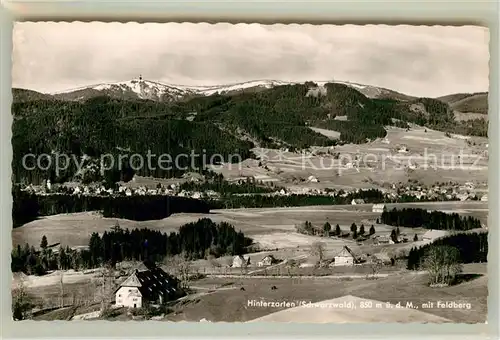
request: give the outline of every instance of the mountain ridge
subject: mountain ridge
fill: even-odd
[[[315,84],[320,87],[324,87],[328,83],[344,84],[360,92],[369,98],[386,99],[393,99],[403,101],[408,101],[416,98],[416,97],[378,86],[362,84],[348,81],[333,80],[311,81],[298,81],[298,82],[267,79],[253,80],[242,82],[214,85],[193,85],[171,84],[150,80],[143,79],[141,77],[130,80],[115,82],[93,84],[70,89],[45,93],[34,91],[55,99],[60,100],[73,100],[82,101],[95,97],[104,95],[122,99],[147,99],[157,101],[174,101],[188,99],[197,96],[208,96],[216,94],[227,95],[265,90],[279,86],[305,84]]]
[[[140,77],[129,80],[94,84],[63,90],[45,93],[29,89],[13,88],[16,93],[14,100],[22,101],[29,100],[33,97],[37,99],[51,99],[67,101],[84,101],[91,98],[101,96],[108,96],[120,99],[145,99],[164,102],[172,102],[217,94],[222,95],[230,95],[248,92],[260,91],[286,85],[309,84],[323,87],[328,83],[344,84],[356,90],[371,99],[389,99],[406,102],[414,100],[419,97],[399,92],[394,90],[378,86],[342,80],[286,81],[271,79],[259,79],[232,83],[212,85],[189,85],[165,83],[160,81],[144,79]],[[463,112],[467,110],[478,113],[487,113],[487,98],[488,92],[476,92],[474,93],[454,93],[433,98],[449,104],[454,110]],[[25,91],[33,92],[32,96],[25,96]]]
[[[145,155],[150,151],[154,155],[165,154],[173,155],[187,154],[192,150],[206,150],[207,157],[222,155],[224,163],[230,161],[230,155],[238,154],[244,159],[251,157],[251,150],[255,147],[274,148],[287,148],[291,150],[305,150],[312,146],[330,147],[340,143],[362,144],[386,136],[386,125],[409,129],[409,123],[457,134],[487,136],[487,122],[483,120],[456,121],[453,111],[447,103],[431,98],[418,98],[408,101],[389,99],[370,99],[351,84],[334,83],[316,84],[312,82],[283,86],[275,86],[271,83],[253,82],[238,86],[235,95],[230,94],[235,89],[227,86],[223,95],[205,95],[179,101],[168,101],[138,100],[137,92],[147,98],[162,96],[164,88],[154,84],[146,90],[138,82],[134,83],[104,84],[95,89],[72,92],[73,96],[81,96],[86,91],[97,95],[85,100],[65,100],[48,95],[47,99],[23,100],[13,103],[12,108],[13,117],[12,140],[14,160],[13,172],[18,180],[46,179],[49,174],[41,172],[33,173],[21,167],[23,155],[28,153],[41,154],[63,153],[96,157],[103,154],[114,154],[123,150]],[[180,170],[144,169],[138,173],[142,176],[162,177],[170,176]],[[339,134],[337,141],[318,132],[311,128],[331,130]],[[126,97],[117,98],[106,94],[114,90],[125,93]],[[271,87],[264,91],[254,91],[255,85]],[[19,91],[23,94],[36,98],[39,93]],[[69,171],[59,179],[72,178],[74,172]],[[175,92],[166,95],[173,98]]]

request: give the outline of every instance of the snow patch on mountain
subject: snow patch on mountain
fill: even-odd
[[[82,98],[82,93],[90,91],[89,95],[95,95],[95,91],[101,92],[106,95],[114,95],[119,97],[126,96],[132,96],[142,99],[161,100],[176,100],[192,96],[208,96],[216,94],[228,94],[251,89],[269,89],[278,86],[303,84],[306,82],[293,82],[274,80],[257,80],[245,82],[221,85],[194,86],[186,85],[167,84],[138,78],[131,80],[113,83],[98,84],[90,86],[53,93],[52,95],[69,96],[75,99]],[[318,86],[318,90],[312,91],[309,95],[325,95],[325,84],[330,83],[342,84],[357,90],[370,98],[378,98],[388,94],[392,91],[373,86],[343,81],[332,80],[328,81],[312,81]]]

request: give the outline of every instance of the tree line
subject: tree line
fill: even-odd
[[[461,216],[456,213],[448,214],[443,212],[437,211],[428,212],[427,210],[418,208],[406,208],[399,210],[395,208],[389,211],[384,211],[381,216],[382,223],[393,226],[401,226],[413,228],[417,228],[422,227],[427,229],[448,230],[468,230],[482,227],[480,220],[469,216]]]
[[[118,224],[102,234],[92,233],[89,240],[88,249],[78,250],[60,246],[57,252],[49,248],[47,238],[43,236],[38,250],[32,245],[19,245],[12,250],[11,259],[11,268],[13,272],[22,272],[29,274],[41,275],[50,270],[63,270],[72,269],[79,270],[99,267],[107,263],[113,264],[127,260],[162,262],[166,257],[181,255],[185,258],[191,260],[206,258],[210,256],[218,257],[228,255],[238,255],[244,253],[253,241],[240,231],[236,231],[231,224],[224,222],[218,224],[206,218],[180,226],[179,232],[164,233],[148,229],[122,229]]]
[[[438,247],[445,246],[451,247],[458,250],[458,257],[457,261],[460,263],[474,263],[487,262],[488,248],[488,232],[483,232],[479,233],[464,233],[442,237],[434,241],[433,243],[419,247],[413,247],[408,254],[407,267],[410,270],[420,270],[424,265],[424,260],[431,250]]]
[[[352,235],[352,238],[356,240],[360,237],[370,236],[376,233],[374,225],[370,227],[367,236],[364,224],[360,224],[359,231],[356,223],[352,223],[350,227],[350,232],[345,233],[341,228],[339,224],[336,224],[334,228],[328,221],[321,226],[314,225],[309,221],[305,221],[305,222],[296,226],[296,232],[307,235],[316,236],[328,237],[332,236],[343,237],[343,238],[348,237]]]
[[[373,189],[357,192],[349,193],[344,197],[344,193],[339,191],[336,195],[332,196],[312,194],[269,195],[248,195],[242,196],[230,195],[218,199],[206,200],[211,209],[249,208],[260,208],[283,207],[303,206],[326,205],[342,205],[351,204],[352,199],[363,199],[365,203],[369,204],[380,203],[395,203],[439,201],[438,197],[431,199],[424,197],[419,198],[409,195],[404,195],[394,198],[390,198],[384,195],[380,190]]]

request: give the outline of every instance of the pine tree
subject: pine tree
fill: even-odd
[[[375,230],[374,225],[371,225],[369,232],[370,236],[371,235],[375,234]]]
[[[41,240],[40,247],[41,249],[45,250],[47,248],[48,244],[47,237],[44,235],[43,235]]]
[[[393,242],[397,243],[397,234],[395,230],[393,229],[391,232],[390,237]]]
[[[357,239],[358,235],[357,230],[357,228],[353,230],[352,237],[353,239]]]
[[[335,230],[335,234],[338,236],[340,236],[342,232],[340,228],[339,224],[337,224]]]
[[[412,247],[408,255],[407,269],[410,270],[414,270],[415,254],[415,249],[416,248]]]
[[[360,226],[359,234],[362,235],[365,233],[365,228],[363,224]]]
[[[323,229],[325,234],[325,236],[329,236],[329,234],[331,230],[331,226],[329,222],[326,222],[324,225]]]
[[[413,240],[414,241],[418,241],[418,236],[419,235],[415,234]]]
[[[379,222],[379,218],[376,219],[376,224],[377,224],[381,223]]]

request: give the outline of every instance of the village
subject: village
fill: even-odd
[[[98,184],[51,184],[50,180],[46,180],[44,184],[36,186],[30,184],[23,186],[21,190],[39,195],[49,195],[66,194],[84,196],[126,196],[165,195],[183,197],[189,197],[195,199],[218,199],[222,194],[214,190],[198,191],[191,191],[180,189],[180,184],[188,182],[201,184],[204,180],[202,175],[192,174],[181,180],[170,180],[176,183],[166,184],[158,183],[155,188],[142,185],[135,185],[135,176],[131,183],[122,183],[116,190],[112,188],[107,189],[103,186]],[[488,201],[487,189],[482,185],[477,185],[469,181],[463,184],[449,182],[451,183],[437,183],[429,187],[412,183],[405,183],[393,184],[388,188],[382,188],[378,189],[385,195],[388,200],[397,200],[404,196],[425,201],[441,200],[460,201],[468,201],[475,200]],[[272,193],[236,193],[235,196],[261,195],[268,196],[311,195],[322,196],[338,196],[345,197],[368,189],[335,190],[327,188],[294,187],[288,188],[283,187]],[[254,177],[250,176],[231,181],[235,183],[249,181],[255,183],[259,180]],[[363,199],[353,199],[351,204],[364,204]],[[307,180],[313,184],[319,181],[312,176]]]

